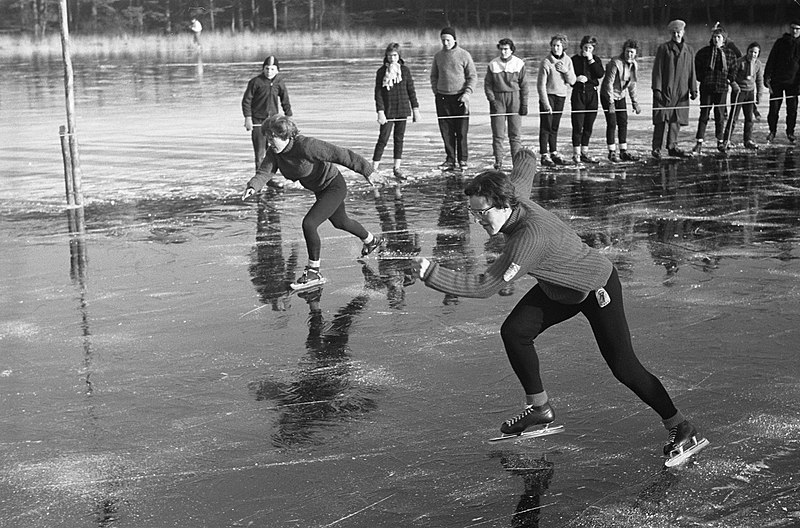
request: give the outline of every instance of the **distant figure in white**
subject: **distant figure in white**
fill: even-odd
[[[192,18],[190,26],[190,30],[192,31],[194,44],[201,47],[200,39],[200,35],[202,31],[202,26],[200,22],[196,18]]]

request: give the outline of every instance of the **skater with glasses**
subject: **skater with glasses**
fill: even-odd
[[[259,191],[279,171],[289,180],[296,181],[316,195],[316,201],[303,219],[302,226],[308,253],[308,262],[302,275],[290,286],[294,289],[303,289],[323,284],[325,280],[320,271],[321,240],[316,229],[327,219],[334,227],[357,236],[363,243],[361,255],[366,256],[376,250],[383,242],[383,237],[375,235],[347,215],[344,203],[347,192],[347,186],[343,176],[335,164],[344,166],[364,176],[371,185],[379,183],[378,178],[372,178],[373,166],[366,159],[352,151],[318,139],[301,135],[293,121],[285,116],[273,116],[263,123],[270,147],[254,177],[250,179],[241,199],[247,199]]]
[[[658,413],[670,436],[663,453],[678,461],[705,446],[706,440],[698,441],[697,430],[676,407],[661,382],[642,365],[634,352],[623,303],[622,289],[616,269],[602,253],[584,243],[574,230],[552,213],[525,197],[536,168],[535,156],[528,150],[522,150],[514,161],[511,178],[501,171],[485,171],[474,178],[465,188],[470,210],[477,221],[490,236],[502,233],[507,237],[504,251],[482,274],[471,274],[447,269],[422,257],[415,258],[421,279],[431,288],[461,297],[486,298],[498,292],[511,281],[528,273],[539,281],[518,303],[502,325],[500,332],[509,361],[525,392],[526,404],[522,412],[504,422],[500,428],[505,435],[519,435],[534,426],[547,426],[554,421],[555,413],[541,379],[539,360],[534,343],[535,338],[545,330],[580,313],[589,321],[601,354],[615,377]]]

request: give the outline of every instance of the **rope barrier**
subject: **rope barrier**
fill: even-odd
[[[663,107],[657,107],[651,104],[645,104],[639,103],[640,113],[644,113],[644,109],[649,108],[654,112],[662,112],[677,110],[698,108],[699,109],[721,107],[726,107],[734,108],[752,104],[757,110],[764,103],[756,104],[755,101],[739,102],[738,96],[736,101],[728,103],[691,105]],[[626,108],[624,109],[612,108],[607,109],[600,108],[596,109],[576,110],[564,110],[548,112],[530,112],[524,116],[520,115],[520,117],[540,117],[543,115],[570,114],[607,113],[613,112],[618,113],[634,113],[632,109]],[[470,119],[474,114],[464,114],[466,115],[446,116],[437,116],[436,120],[463,119]],[[508,112],[504,113],[492,113],[488,114],[488,118],[497,117],[503,117],[519,115],[517,112]],[[789,99],[793,98],[797,99],[800,95],[787,95],[784,97],[773,97],[766,100],[767,103],[777,100]],[[393,118],[385,120],[388,123],[393,122],[408,121],[409,117],[402,118]],[[261,127],[263,124],[253,124],[252,127]],[[730,93],[733,97],[734,92]]]

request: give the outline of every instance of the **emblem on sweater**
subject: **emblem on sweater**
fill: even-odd
[[[609,294],[601,287],[596,290],[595,292],[598,304],[602,308],[606,306],[611,303],[611,298]]]
[[[517,274],[521,269],[518,264],[512,262],[511,264],[505,272],[502,279],[506,282],[510,282]]]

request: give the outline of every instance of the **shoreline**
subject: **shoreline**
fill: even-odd
[[[202,48],[197,47],[190,32],[163,34],[130,35],[70,34],[70,49],[72,57],[116,58],[134,55],[153,56],[185,54],[187,50],[202,49],[203,53],[216,54],[272,54],[271,50],[280,49],[283,56],[306,56],[332,51],[382,51],[388,42],[397,42],[406,48],[435,51],[439,47],[438,32],[435,28],[408,29],[402,28],[394,31],[342,30],[232,33],[228,31],[204,32],[200,37]],[[634,38],[645,44],[666,40],[666,32],[651,26],[584,26],[550,26],[519,28],[495,27],[482,29],[472,28],[459,29],[459,41],[468,49],[488,48],[492,54],[497,40],[504,36],[511,38],[521,47],[542,47],[545,51],[551,34],[564,33],[571,36],[570,49],[580,41],[579,35],[588,34],[596,35],[600,41],[599,52],[603,57],[618,53],[617,47],[627,38]],[[61,57],[62,51],[60,33],[53,32],[37,42],[28,34],[18,35],[0,34],[0,59],[30,59],[40,57]],[[733,40],[744,46],[754,39],[760,42],[764,52],[784,31],[780,26],[731,24],[726,27]],[[687,41],[697,48],[707,44],[708,27],[695,25],[687,28]]]

